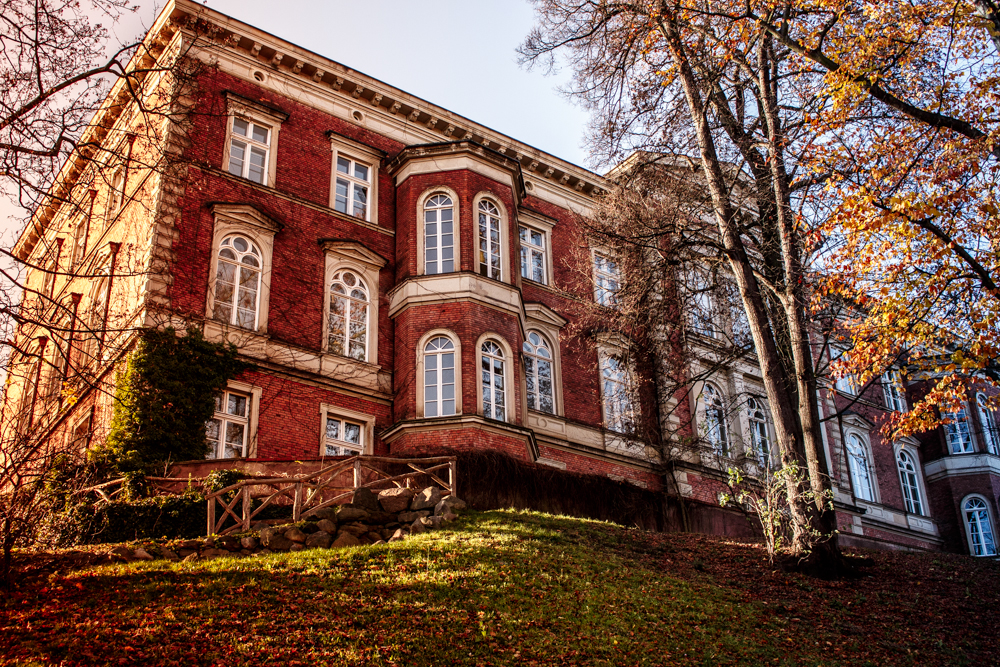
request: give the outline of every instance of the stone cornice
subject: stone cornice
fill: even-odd
[[[407,165],[419,160],[438,160],[444,157],[464,156],[473,160],[486,163],[492,167],[509,173],[512,181],[515,203],[519,206],[526,192],[520,163],[496,151],[473,141],[461,141],[443,142],[410,146],[401,151],[389,164],[387,169],[390,175],[399,175]]]

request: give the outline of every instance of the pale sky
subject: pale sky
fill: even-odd
[[[316,0],[208,0],[207,6],[438,105],[565,160],[587,167],[583,144],[587,115],[555,91],[568,75],[544,76],[540,71],[528,72],[517,66],[515,50],[533,24],[533,10],[526,0]],[[133,38],[153,22],[161,3],[143,2],[143,11],[114,28],[121,41]],[[5,201],[0,202],[0,221],[6,220],[4,241],[9,243],[14,221],[8,217],[20,212]]]

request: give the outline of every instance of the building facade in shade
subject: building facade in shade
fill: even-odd
[[[115,374],[143,327],[198,327],[209,340],[232,342],[256,367],[228,383],[206,428],[212,458],[269,461],[318,459],[355,454],[416,455],[437,451],[487,449],[568,471],[603,475],[717,508],[728,464],[759,473],[776,462],[771,421],[758,366],[749,356],[697,382],[668,415],[657,415],[656,383],[626,337],[613,333],[582,336],[571,324],[581,301],[613,308],[621,274],[613,256],[600,249],[580,254],[580,220],[611,185],[597,175],[194,2],[176,0],[165,7],[131,67],[148,67],[142,94],[165,101],[171,113],[139,114],[113,91],[88,138],[109,148],[109,159],[66,163],[57,186],[64,195],[36,213],[14,250],[31,268],[23,307],[38,323],[21,326],[4,406],[6,438],[38,438],[78,452],[104,439],[113,409]],[[995,554],[1000,444],[994,415],[974,400],[954,425],[918,440],[884,442],[878,430],[891,409],[907,409],[906,389],[890,374],[884,383],[858,389],[848,380],[826,383],[821,394],[827,464],[833,476],[838,523],[846,544]],[[722,319],[690,327],[692,377],[712,364],[717,328],[734,326]],[[687,434],[684,446],[650,447],[628,436],[639,419],[659,425],[661,434]],[[197,63],[184,78],[148,65],[175,61]]]

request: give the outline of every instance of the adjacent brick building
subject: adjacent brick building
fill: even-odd
[[[618,270],[612,258],[595,249],[581,272],[579,220],[608,185],[602,177],[189,0],[174,0],[163,10],[132,67],[175,61],[197,63],[189,78],[154,70],[145,78],[146,93],[171,113],[140,115],[113,92],[90,133],[94,142],[126,149],[105,160],[68,162],[59,183],[72,204],[40,208],[14,250],[32,268],[23,305],[46,324],[20,328],[17,359],[3,406],[7,437],[31,435],[80,450],[103,438],[113,409],[115,370],[142,327],[199,327],[209,339],[232,341],[257,367],[230,383],[207,430],[217,459],[306,460],[356,453],[406,455],[449,449],[494,449],[537,464],[612,477],[716,507],[728,464],[759,471],[768,464],[771,427],[758,366],[746,358],[698,385],[671,416],[671,432],[688,435],[667,466],[662,453],[628,438],[628,424],[657,408],[652,382],[624,352],[629,343],[621,335],[582,335],[571,326],[579,303],[611,300]],[[833,474],[839,523],[848,544],[972,551],[990,552],[1000,489],[1000,450],[991,412],[974,415],[967,443],[941,431],[918,441],[883,443],[878,428],[890,408],[905,409],[905,391],[890,381],[856,395],[848,384],[822,392],[827,459]],[[692,332],[694,362],[712,355],[713,335]]]

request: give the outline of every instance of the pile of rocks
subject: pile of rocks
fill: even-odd
[[[376,493],[366,488],[357,489],[351,503],[322,509],[315,512],[303,522],[279,526],[254,525],[259,537],[210,536],[202,539],[186,540],[161,546],[147,546],[133,550],[123,546],[115,547],[110,554],[114,559],[123,561],[163,559],[188,561],[240,554],[267,553],[282,551],[297,551],[309,548],[334,548],[391,542],[405,539],[408,535],[421,533],[439,527],[442,523],[454,520],[457,512],[465,508],[466,503],[455,496],[444,496],[438,486],[421,489],[395,488]]]

